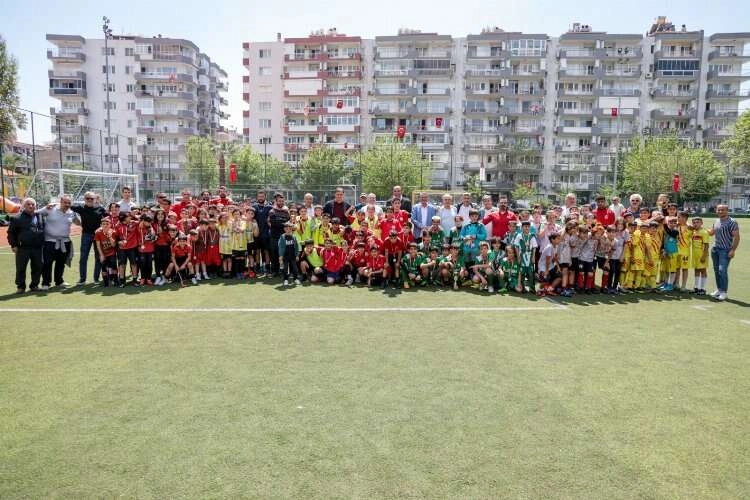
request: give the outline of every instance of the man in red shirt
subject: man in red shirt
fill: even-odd
[[[509,221],[518,219],[516,215],[508,209],[508,200],[504,197],[500,197],[498,204],[498,210],[486,214],[482,221],[482,223],[486,225],[492,222],[492,237],[504,238],[508,231],[509,225]]]
[[[178,214],[178,217],[181,217],[183,209],[189,209],[193,204],[192,196],[189,190],[185,189],[181,193],[182,199],[171,207],[171,210]]]
[[[602,224],[605,228],[611,225],[614,225],[616,218],[614,211],[608,208],[606,202],[605,196],[601,195],[597,195],[595,199],[597,207],[594,211],[595,218],[598,223]]]
[[[214,198],[210,200],[210,204],[215,205],[220,204],[226,207],[227,206],[233,203],[232,198],[228,197],[227,190],[225,186],[219,186],[218,191],[218,197]]]

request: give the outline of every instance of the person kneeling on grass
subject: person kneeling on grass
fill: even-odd
[[[539,295],[558,295],[556,288],[561,284],[561,274],[559,266],[557,250],[560,239],[560,234],[554,233],[549,236],[549,242],[541,252],[538,263],[538,278],[542,285]]]
[[[335,246],[334,241],[330,238],[325,239],[325,247],[322,253],[323,262],[326,275],[326,280],[329,285],[332,285],[340,281],[340,273],[345,261],[345,255],[340,247]]]
[[[116,248],[115,233],[112,229],[110,220],[107,218],[103,218],[100,224],[100,228],[95,231],[94,235],[94,239],[101,264],[103,283],[104,287],[114,286],[118,286],[118,273],[116,259]]]
[[[188,241],[188,236],[184,234],[180,234],[172,248],[172,261],[168,267],[165,275],[167,280],[171,279],[173,273],[176,273],[182,287],[185,287],[185,275],[190,278],[193,284],[197,284],[197,280],[193,274],[194,270],[191,262],[192,252],[191,247]]]
[[[469,274],[465,264],[464,257],[461,252],[461,244],[457,242],[451,244],[450,257],[450,267],[452,272],[453,282],[453,289],[458,290],[460,285],[469,277]]]
[[[429,247],[429,256],[426,257],[420,265],[419,268],[424,282],[428,284],[437,284],[439,277],[439,272],[438,249],[433,246]]]
[[[418,245],[413,242],[408,244],[408,253],[402,257],[401,261],[400,274],[404,289],[408,289],[413,286],[418,285],[422,286],[425,282],[421,273],[420,266],[424,263],[424,259],[423,255],[418,253]]]
[[[359,241],[354,244],[354,248],[348,252],[344,268],[346,269],[347,278],[346,285],[351,286],[355,281],[359,281],[362,275],[362,271],[366,268],[367,254],[365,251],[365,245],[364,241]]]
[[[368,288],[372,287],[373,283],[377,285],[379,281],[384,290],[386,286],[386,280],[384,276],[385,262],[385,257],[381,255],[378,247],[374,245],[370,249],[370,253],[367,259],[365,268],[362,272],[362,276],[367,279],[367,284]]]
[[[472,260],[471,269],[473,274],[472,279],[473,283],[480,284],[480,290],[486,290],[490,293],[494,293],[494,287],[489,282],[493,275],[493,273],[489,256],[489,245],[486,240],[479,243],[479,254]]]
[[[323,267],[323,261],[320,249],[315,248],[313,239],[304,240],[304,247],[299,256],[299,266],[302,277],[302,280],[309,279],[311,283],[317,283],[325,279],[325,271]]]

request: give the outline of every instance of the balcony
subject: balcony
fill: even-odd
[[[555,147],[555,153],[573,153],[583,155],[585,155],[599,152],[600,149],[599,145],[583,146],[572,145],[562,144],[556,144]]]
[[[474,77],[507,77],[511,76],[512,72],[511,68],[500,68],[496,69],[467,69],[465,72],[465,77],[469,78]]]
[[[316,91],[315,95],[320,96],[361,96],[361,87],[328,87],[324,89],[320,89]],[[285,97],[288,97],[288,91],[285,91]]]
[[[184,118],[195,118],[197,113],[193,112],[195,111],[182,109],[177,111],[177,116]]]
[[[317,51],[315,52],[310,52],[290,54],[284,54],[284,62],[299,62],[328,61],[328,54],[321,51]]]
[[[449,68],[416,68],[412,70],[411,74],[418,77],[450,77],[453,71]]]
[[[618,60],[623,58],[640,59],[644,56],[641,47],[620,47],[616,48],[601,48],[595,49],[595,56],[599,59],[616,59]]]
[[[194,94],[187,92],[176,92],[154,91],[136,91],[135,93],[136,97],[141,98],[149,97],[154,98],[163,99],[161,98],[168,99],[195,100]]]
[[[568,90],[563,87],[557,89],[557,93],[558,97],[563,97],[584,98],[594,98],[595,96],[594,92],[574,91]]]
[[[191,83],[196,82],[192,74],[180,73],[175,74],[173,73],[147,72],[143,72],[141,73],[135,73],[133,77],[137,80],[154,81],[182,82]]]
[[[84,98],[87,97],[87,92],[85,88],[49,88],[49,95],[52,97],[68,96],[75,97],[80,97]]]
[[[356,143],[350,142],[330,142],[325,144],[326,146],[342,152],[352,152],[360,150],[360,145]]]
[[[700,49],[695,50],[691,48],[690,49],[678,51],[670,52],[666,52],[662,50],[658,50],[654,52],[654,60],[665,59],[696,59],[700,57]],[[683,46],[682,48],[688,48]]]
[[[434,49],[426,51],[417,50],[415,54],[415,59],[450,59],[452,54],[450,50],[445,50]]]
[[[593,80],[597,78],[595,74],[594,68],[590,68],[586,69],[560,69],[558,72],[558,78],[571,78],[589,80]]]
[[[592,131],[592,127],[582,126],[575,127],[563,126],[557,126],[555,130],[557,135],[591,135]]]
[[[60,123],[60,125],[54,124],[50,125],[50,132],[54,134],[74,134],[79,135],[87,133],[87,127],[81,124],[71,125],[67,125]]]
[[[519,107],[512,107],[508,109],[507,114],[508,116],[517,117],[544,117],[545,109],[543,105],[534,105],[536,106],[525,107],[527,108]]]
[[[348,132],[351,133],[359,133],[360,129],[360,124],[355,124],[348,123],[344,124],[326,124],[321,132],[334,133]]]
[[[510,131],[509,127],[501,127],[479,126],[463,126],[462,131],[466,134],[472,133],[479,134],[498,134],[507,133]]]
[[[75,153],[79,153],[82,151],[86,153],[90,152],[90,145],[83,143],[67,142],[63,142],[62,147],[63,151],[68,152]]]
[[[580,182],[564,182],[556,181],[552,183],[552,189],[556,191],[592,191],[598,188],[600,186],[594,183]]]
[[[408,87],[406,88],[374,88],[374,96],[417,96],[417,89],[413,87]]]
[[[374,55],[375,59],[414,59],[416,55],[416,51],[415,49],[383,47],[376,50]]]
[[[659,128],[651,127],[653,128],[648,129],[648,135],[655,136],[673,136],[682,139],[694,139],[696,131],[695,127],[690,127],[682,129],[676,129],[671,127]]]
[[[224,97],[220,97],[219,100],[220,105],[224,106],[228,106],[229,104],[228,100],[225,98]]]
[[[538,126],[520,126],[512,127],[510,133],[513,135],[544,135],[545,125],[540,125]]]
[[[710,80],[731,81],[736,80],[745,80],[750,79],[750,70],[742,70],[738,71],[709,71],[707,75],[707,79]]]
[[[417,104],[414,114],[447,114],[452,113],[452,109],[449,105],[445,104]]]
[[[641,90],[633,88],[594,88],[594,95],[597,97],[639,97],[641,94]]]
[[[190,65],[195,66],[195,60],[191,57],[180,54],[174,53],[170,53],[154,52],[151,60],[155,61],[178,62]]]
[[[708,61],[719,59],[735,62],[742,63],[750,61],[750,51],[746,51],[741,49],[736,50],[732,50],[720,49],[716,49],[711,51],[708,55]]]
[[[731,137],[732,133],[731,129],[729,128],[708,127],[703,130],[703,135],[704,139],[709,139],[720,140],[725,139]]]
[[[615,120],[619,118],[622,119],[634,119],[639,117],[640,110],[637,108],[623,108],[619,109],[617,116],[612,116],[612,111],[613,107],[598,107],[594,109],[594,116],[600,119],[610,119]]]
[[[282,75],[282,79],[321,79],[327,77],[327,72],[322,70],[309,70],[307,71],[300,71],[286,72]]]
[[[485,115],[489,114],[496,115],[504,115],[508,113],[509,109],[494,102],[486,102],[484,106],[479,106],[475,105],[469,106],[464,105],[464,113],[468,115]]]
[[[505,146],[501,143],[465,143],[462,147],[463,151],[469,152],[470,151],[497,152],[498,152]]]
[[[334,71],[330,70],[325,73],[327,78],[342,79],[362,79],[362,71]]]
[[[86,62],[86,55],[81,49],[65,48],[62,47],[57,49],[47,51],[47,58],[55,62],[78,63]]]
[[[50,115],[59,116],[79,116],[77,115],[86,116],[89,114],[89,110],[85,107],[75,108],[58,108],[50,107]]]
[[[698,91],[696,87],[696,89],[685,91],[676,91],[660,89],[654,89],[651,93],[651,95],[654,100],[661,99],[669,99],[688,100],[697,99],[698,95]]]
[[[143,154],[153,154],[157,153],[174,154],[184,154],[186,151],[186,146],[183,144],[179,145],[169,144],[160,144],[146,145],[142,144],[137,146],[137,152]]]
[[[619,127],[615,124],[606,126],[600,125],[593,126],[591,130],[592,135],[603,137],[627,136],[632,135],[637,133],[637,129],[631,126],[626,126],[622,123]]]
[[[595,49],[591,48],[560,48],[558,52],[558,58],[575,59],[595,59]]]
[[[362,57],[362,53],[360,52],[349,53],[345,52],[333,52],[329,51],[327,54],[328,60],[352,60],[361,61]]]
[[[734,89],[732,90],[708,90],[706,93],[706,99],[740,99],[738,100],[750,99],[750,89],[746,89],[742,90],[738,89]]]
[[[377,78],[404,77],[410,76],[410,69],[384,69],[380,70],[374,70],[374,77]]]
[[[317,144],[313,144],[309,143],[284,143],[284,151],[290,152],[303,151],[307,151]]]
[[[583,109],[577,108],[573,109],[567,108],[563,108],[557,107],[554,113],[560,116],[592,116],[593,112],[593,108],[587,109]]]
[[[489,96],[493,98],[508,97],[512,93],[512,89],[508,87],[499,88],[495,87],[491,89],[478,89],[466,88],[464,93],[468,96],[473,97],[480,97]]]
[[[616,69],[610,69],[599,67],[596,71],[596,75],[601,79],[608,78],[606,79],[621,78],[640,78],[642,74],[640,67],[636,68]]]
[[[692,80],[698,78],[699,74],[699,70],[659,70],[655,72],[658,79],[664,79]]]
[[[492,48],[488,51],[478,51],[476,47],[472,47],[467,50],[466,55],[467,59],[491,60],[506,59],[510,56],[509,51],[504,51],[498,48]]]
[[[285,132],[292,133],[314,133],[318,132],[319,126],[318,124],[306,124],[302,125],[298,124],[289,124],[284,127]]]
[[[217,91],[221,91],[223,92],[228,91],[228,83],[222,81],[218,81],[216,84],[216,89]]]
[[[678,109],[655,109],[651,111],[650,115],[652,119],[695,119],[697,115],[697,111],[694,107],[686,110]]]
[[[706,110],[704,116],[706,119],[710,119],[714,118],[721,119],[726,118],[735,119],[739,117],[739,113],[736,109],[734,110],[725,111],[721,110]]]

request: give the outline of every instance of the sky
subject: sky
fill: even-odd
[[[460,37],[470,33],[478,33],[485,26],[497,26],[505,30],[560,35],[574,22],[588,24],[596,30],[614,33],[644,33],[657,15],[665,15],[676,25],[686,24],[689,29],[704,29],[706,33],[750,31],[750,10],[742,0],[722,0],[716,3],[706,0],[662,1],[656,10],[652,1],[609,2],[586,0],[563,1],[543,0],[520,2],[478,0],[415,2],[388,0],[367,3],[337,0],[267,2],[228,0],[212,1],[183,0],[174,3],[137,0],[113,3],[72,0],[64,3],[48,0],[3,0],[0,34],[7,42],[9,50],[19,61],[19,89],[23,108],[46,113],[57,102],[48,96],[47,72],[51,65],[46,58],[46,51],[50,46],[45,37],[47,33],[82,35],[88,38],[101,38],[101,16],[109,16],[114,34],[158,35],[191,40],[229,74],[228,111],[231,115],[228,125],[242,130],[242,111],[246,105],[242,100],[242,41],[273,41],[279,31],[283,37],[306,36],[313,30],[336,27],[338,32],[370,38],[379,35],[395,35],[399,28],[408,28]],[[42,140],[51,140],[50,130],[44,130]],[[22,133],[19,139],[29,139]]]

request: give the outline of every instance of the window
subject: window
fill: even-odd
[[[111,156],[107,154],[104,155],[105,161],[107,163],[116,163],[118,159],[118,155],[113,154]]]
[[[109,86],[109,90],[110,92],[114,92],[115,90],[115,85],[114,83],[110,83]],[[103,82],[102,87],[104,92],[108,91],[107,90],[107,84]]]
[[[104,144],[107,145],[117,145],[118,143],[118,136],[113,136],[111,137],[104,137]]]
[[[109,101],[109,109],[111,110],[115,110],[116,108],[116,102]],[[107,110],[107,103],[105,100],[103,103],[103,109]]]
[[[271,137],[267,136],[260,138],[260,144],[271,144]]]
[[[134,84],[127,84],[126,87],[126,92],[130,93],[134,92],[135,86]]]
[[[110,74],[115,74],[115,66],[113,65],[111,66],[110,67]],[[107,73],[107,67],[108,66],[104,65],[102,67],[102,73],[105,74]]]
[[[272,85],[264,84],[263,85],[259,85],[258,88],[259,93],[271,93],[272,91]]]
[[[125,74],[131,74],[132,70],[132,66],[125,66]]]
[[[127,120],[127,128],[133,128],[133,120]]]
[[[270,58],[271,56],[271,49],[260,49],[259,52],[259,58]]]
[[[259,128],[267,129],[271,128],[271,120],[269,119],[259,119]]]
[[[109,49],[105,51],[105,47],[101,47],[101,55],[106,55],[107,51],[109,56],[113,56],[115,55],[115,51],[114,47],[110,47],[106,48]]]
[[[270,112],[272,109],[272,103],[268,101],[262,101],[258,103],[258,111],[261,112]]]
[[[128,56],[134,56],[134,48],[125,48],[125,55]]]
[[[128,146],[133,146],[135,143],[135,139],[132,137],[128,137],[127,142]],[[130,119],[129,121],[128,120],[129,124],[131,123]]]
[[[270,76],[272,73],[271,67],[266,67],[262,66],[260,67],[259,68],[259,76]]]
[[[127,105],[127,109],[129,110],[133,110],[133,112],[136,108],[136,103],[134,102],[128,102]]]

